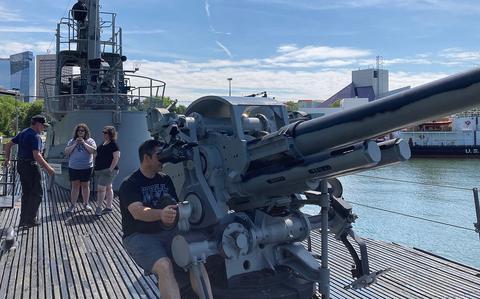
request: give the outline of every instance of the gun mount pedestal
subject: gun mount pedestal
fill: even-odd
[[[229,285],[219,285],[217,281],[223,281],[213,276],[211,278],[214,298],[225,299],[242,299],[246,298],[263,299],[280,298],[288,299],[311,298],[315,288],[315,283],[298,277],[289,268],[285,267],[276,270],[275,272],[266,270],[262,271],[248,273],[234,278],[229,281]]]
[[[409,145],[400,139],[378,144],[370,139],[415,123],[465,110],[479,104],[480,84],[479,69],[450,77],[369,103],[360,107],[317,119],[289,123],[287,112],[283,105],[267,98],[250,98],[207,96],[194,101],[183,116],[174,113],[172,107],[149,110],[147,118],[148,128],[152,136],[165,142],[166,146],[158,158],[164,165],[164,171],[172,177],[182,205],[179,211],[180,234],[176,236],[172,245],[173,258],[176,264],[188,270],[212,258],[219,258],[221,266],[213,270],[211,279],[216,291],[217,298],[275,298],[280,285],[293,286],[298,280],[298,293],[293,298],[311,297],[314,283],[318,283],[322,297],[329,298],[328,241],[326,237],[327,230],[347,246],[355,263],[352,273],[354,280],[348,287],[361,288],[374,283],[383,270],[370,272],[365,244],[353,232],[351,224],[355,218],[348,204],[342,199],[339,184],[329,184],[337,189],[329,192],[325,180],[410,159]],[[310,231],[316,229],[323,230],[321,264],[300,243],[309,237]],[[309,217],[299,210],[304,204],[315,204],[322,207],[323,214]],[[347,236],[359,244],[360,255],[356,253]],[[263,285],[253,288],[249,285],[258,285],[261,279]]]

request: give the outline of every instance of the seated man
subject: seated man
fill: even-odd
[[[134,172],[122,182],[119,192],[120,196],[120,205],[122,217],[123,243],[127,251],[139,266],[143,268],[146,274],[156,274],[162,299],[171,298],[180,298],[180,293],[177,281],[186,278],[186,273],[173,263],[171,259],[171,242],[177,231],[175,224],[177,213],[177,204],[173,199],[178,200],[172,181],[169,176],[161,172],[162,165],[157,158],[157,153],[163,144],[156,140],[147,140],[139,147],[140,169]],[[201,299],[206,297],[203,288],[197,284],[194,275],[190,270],[190,280],[192,288]],[[201,269],[205,280],[208,297],[213,298],[207,273],[202,265]]]

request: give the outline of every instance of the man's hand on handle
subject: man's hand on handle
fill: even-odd
[[[172,225],[175,221],[177,213],[177,205],[169,205],[162,209],[161,216],[161,220],[164,224],[168,226]]]

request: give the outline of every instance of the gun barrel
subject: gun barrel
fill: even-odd
[[[342,152],[334,153],[336,152],[330,152],[325,155],[321,154],[306,158],[303,164],[277,171],[269,171],[266,173],[251,173],[251,177],[240,184],[241,195],[245,196],[254,195],[275,196],[289,194],[310,189],[308,181],[323,178],[327,178],[376,166],[381,160],[381,151],[377,144],[373,141],[367,141],[347,148]]]
[[[410,159],[411,153],[409,145],[402,139],[391,139],[377,144],[380,148],[381,152],[381,160],[375,168],[396,163],[405,161]]]
[[[480,103],[480,69],[473,70],[451,76],[396,94],[374,101],[359,107],[319,118],[290,125],[288,129],[295,140],[295,146],[304,156],[324,150],[343,146],[362,141],[418,123],[466,110]]]

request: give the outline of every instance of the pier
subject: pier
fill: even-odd
[[[72,218],[65,212],[69,204],[69,192],[56,186],[49,188],[44,180],[44,199],[38,215],[42,225],[26,230],[19,230],[17,238],[18,244],[16,250],[0,252],[0,299],[7,298],[160,298],[157,287],[156,280],[153,276],[146,277],[124,250],[121,243],[121,219],[118,198],[114,199],[114,212],[98,217],[84,211],[77,211]],[[344,286],[352,281],[350,270],[352,262],[347,250],[342,243],[331,238],[329,243],[330,249],[329,253],[331,272],[331,298],[480,298],[480,270],[445,259],[423,251],[385,242],[367,239],[371,271],[392,268],[379,278],[376,284],[361,290],[345,290]],[[1,209],[0,214],[0,235],[3,240],[8,227],[17,226],[20,213],[20,203],[17,199],[13,209]],[[320,253],[320,233],[312,232],[312,252]],[[91,206],[96,207],[94,200]]]

